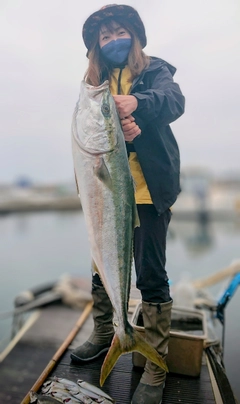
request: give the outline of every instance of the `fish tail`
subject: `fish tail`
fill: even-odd
[[[118,359],[121,355],[123,353],[121,347],[120,340],[117,334],[115,334],[108,352],[104,360],[103,364],[101,368],[100,381],[100,386],[104,386],[103,385],[107,377],[111,371]]]
[[[102,386],[120,356],[127,353],[135,351],[139,352],[148,359],[153,362],[158,366],[162,368],[164,371],[168,372],[168,368],[166,364],[159,353],[142,337],[140,333],[135,330],[131,327],[127,333],[120,339],[118,334],[116,333],[114,337],[110,348],[106,356],[101,369],[100,380],[100,386]]]

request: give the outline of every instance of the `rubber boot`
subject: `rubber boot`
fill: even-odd
[[[172,300],[166,303],[154,303],[142,302],[142,309],[146,340],[159,352],[165,361],[167,355],[171,321],[171,316]],[[166,372],[151,361],[147,360],[142,377],[132,399],[132,404],[161,404],[162,400],[164,385],[165,387]]]
[[[94,328],[92,333],[86,342],[82,345],[76,348],[71,354],[71,358],[73,362],[91,361],[97,358],[104,353],[108,351],[114,334],[113,319],[113,310],[112,305],[108,296],[103,286],[95,285],[93,282],[92,287],[93,307],[92,312],[94,323]]]

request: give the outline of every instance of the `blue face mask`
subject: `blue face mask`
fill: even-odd
[[[132,41],[131,38],[123,38],[121,39],[113,40],[108,43],[101,48],[101,51],[104,57],[110,62],[115,65],[120,65],[124,63],[127,59],[131,46]]]

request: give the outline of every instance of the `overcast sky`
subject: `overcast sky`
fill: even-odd
[[[80,84],[87,66],[86,50],[82,40],[82,25],[90,14],[107,3],[97,0],[0,0],[0,23],[1,75],[0,124],[0,183],[13,181],[20,176],[26,176],[37,182],[68,181],[73,179],[73,170],[71,150],[71,126],[72,114],[78,97]],[[122,2],[137,9],[145,25],[148,41],[145,52],[150,55],[161,57],[176,67],[177,72],[174,78],[179,84],[186,98],[186,113],[171,126],[180,147],[182,167],[194,166],[207,167],[215,173],[221,173],[240,170],[240,0],[133,0]]]

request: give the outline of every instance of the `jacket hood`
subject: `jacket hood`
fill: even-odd
[[[153,71],[162,67],[162,66],[166,66],[170,72],[173,77],[177,69],[173,66],[164,60],[160,58],[150,56],[150,66],[148,67],[148,71]]]

